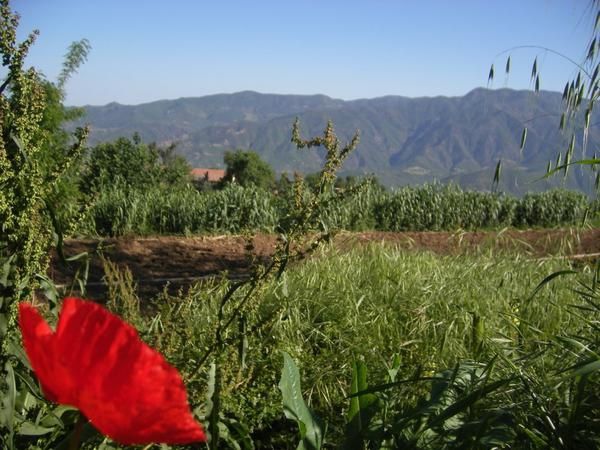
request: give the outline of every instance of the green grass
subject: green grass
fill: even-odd
[[[263,448],[296,448],[294,426],[283,418],[280,393],[276,387],[282,364],[281,350],[288,352],[300,367],[305,395],[313,409],[330,424],[326,439],[332,449],[338,447],[343,435],[353,363],[361,360],[369,369],[370,385],[387,382],[392,361],[399,362],[398,380],[434,375],[463,361],[495,362],[490,380],[511,379],[510,386],[479,401],[487,412],[502,410],[511,419],[505,425],[514,448],[543,448],[533,444],[534,436],[541,435],[540,441],[551,444],[559,439],[575,439],[583,431],[572,428],[583,420],[593,430],[600,418],[598,374],[591,374],[582,388],[578,379],[566,375],[570,366],[591,355],[585,348],[598,350],[598,310],[590,309],[584,298],[572,290],[575,278],[558,277],[530,297],[542,279],[566,266],[564,261],[539,261],[511,253],[450,256],[405,252],[388,246],[372,245],[344,253],[329,249],[288,271],[283,278],[266,286],[244,312],[247,342],[232,330],[228,349],[217,359],[223,368],[223,404],[227,415],[247,425]],[[211,341],[222,287],[203,285],[177,299],[161,296],[157,305],[160,312],[150,320],[128,307],[132,303],[117,299],[114,305],[141,329],[145,338],[164,352],[169,360],[181,369],[190,388],[192,403],[203,411],[208,367],[198,367],[197,362]],[[396,415],[405,414],[427,398],[430,382],[412,382],[396,388],[386,397]],[[454,448],[450,443],[419,441],[418,448]],[[580,275],[580,291],[592,282],[584,270]],[[120,295],[118,289],[112,291],[113,298]],[[579,385],[582,397],[575,397]],[[239,364],[243,354],[246,365]]]

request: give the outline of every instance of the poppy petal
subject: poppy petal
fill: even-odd
[[[168,443],[181,444],[206,440],[200,424],[194,419],[189,408],[184,384],[177,370],[167,363],[162,355],[143,342],[134,328],[97,304],[75,298],[68,298],[64,300],[53,343],[61,374],[67,372],[73,383],[68,386],[68,392],[63,392],[60,379],[54,389],[58,390],[57,398],[64,399],[80,409],[97,429],[106,435],[123,444]],[[30,355],[30,360],[38,355]]]
[[[29,303],[23,302],[19,304],[19,325],[22,332],[24,347],[29,358],[31,365],[39,380],[46,397],[53,402],[73,405],[73,400],[64,394],[72,389],[73,381],[70,374],[64,372],[58,363],[56,355],[54,333],[34,306]]]

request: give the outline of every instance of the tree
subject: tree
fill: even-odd
[[[234,152],[225,152],[224,159],[226,166],[226,173],[223,182],[228,183],[234,182],[244,186],[252,185],[263,188],[268,189],[272,188],[275,182],[275,176],[273,170],[269,164],[263,161],[256,152],[238,150]]]
[[[177,143],[172,143],[165,147],[160,147],[155,143],[151,143],[147,146],[151,152],[156,152],[158,155],[161,168],[160,180],[167,185],[172,186],[181,186],[191,182],[191,167],[185,158],[175,153],[177,147]]]
[[[154,143],[147,145],[143,143],[139,135],[135,134],[132,138],[121,137],[112,142],[101,143],[92,148],[87,163],[84,177],[82,179],[82,190],[88,194],[96,193],[107,187],[120,186],[126,189],[145,189],[158,184],[162,184],[167,186],[182,185],[189,181],[190,167],[182,157],[174,154],[175,145],[173,144],[165,148],[160,147]]]

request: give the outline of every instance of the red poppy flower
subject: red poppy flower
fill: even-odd
[[[19,306],[19,323],[22,333],[25,350],[47,398],[52,401],[77,407],[100,432],[123,444],[138,444],[159,443],[182,444],[206,440],[200,424],[194,419],[189,408],[185,387],[178,371],[166,362],[162,355],[141,341],[135,329],[96,303],[68,297],[63,303],[55,333],[31,304],[22,302]]]

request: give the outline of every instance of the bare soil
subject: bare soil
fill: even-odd
[[[102,295],[104,271],[102,258],[106,258],[122,269],[129,269],[138,286],[145,286],[147,293],[159,292],[168,281],[173,288],[189,285],[200,278],[225,272],[231,277],[242,276],[250,267],[253,255],[265,261],[276,247],[277,237],[273,235],[260,234],[253,237],[250,242],[240,236],[210,236],[190,237],[172,236],[150,237],[130,237],[95,240],[66,240],[65,245],[66,256],[87,252],[90,256],[88,284],[95,295]],[[383,232],[339,233],[333,242],[342,250],[373,242],[382,242],[411,251],[419,252],[428,251],[444,255],[457,255],[485,251],[515,251],[537,258],[553,257],[557,255],[592,260],[598,259],[600,252],[600,228],[585,230],[512,230],[485,232],[405,232],[399,233]],[[54,253],[48,275],[59,285],[70,285],[80,264],[76,263],[64,265]]]

